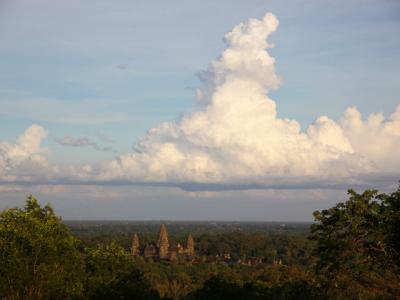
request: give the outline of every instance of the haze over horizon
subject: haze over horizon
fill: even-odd
[[[26,194],[34,194],[42,202],[50,202],[64,219],[110,219],[278,221],[312,221],[312,210],[324,208],[344,199],[347,188],[393,190],[400,178],[400,108],[399,91],[400,41],[396,38],[400,30],[399,5],[394,1],[367,1],[369,5],[360,6],[360,1],[329,1],[323,6],[316,1],[283,3],[279,1],[239,1],[230,7],[228,1],[185,4],[181,2],[166,4],[120,1],[111,4],[104,1],[82,3],[23,0],[19,2],[5,1],[1,8],[0,40],[5,47],[0,48],[0,102],[2,106],[0,122],[0,209],[21,204]]]

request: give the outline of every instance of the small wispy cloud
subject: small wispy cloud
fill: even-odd
[[[54,141],[59,144],[64,146],[79,147],[90,147],[98,151],[113,151],[112,147],[107,146],[107,147],[102,146],[98,144],[98,143],[87,137],[81,137],[75,138],[71,136],[65,136],[62,138],[54,138]]]
[[[113,144],[115,141],[113,139],[106,135],[100,132],[99,131],[96,135],[97,138],[106,143]]]
[[[117,69],[124,71],[124,70],[128,70],[129,69],[128,65],[124,64],[119,64],[115,66]]]

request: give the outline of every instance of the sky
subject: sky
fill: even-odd
[[[346,189],[377,188],[385,192],[394,190],[400,177],[400,6],[396,0],[307,1],[303,0],[201,1],[106,1],[2,0],[0,8],[0,209],[21,205],[28,194],[35,194],[42,203],[49,202],[64,219],[311,221],[313,210],[326,208],[346,199]]]

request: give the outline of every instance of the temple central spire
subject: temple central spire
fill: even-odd
[[[169,248],[168,233],[165,225],[163,223],[160,228],[160,229],[157,242],[157,246],[159,249],[159,255],[161,259],[164,259],[168,257],[169,252]]]

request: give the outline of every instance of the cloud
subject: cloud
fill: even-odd
[[[271,47],[266,38],[277,29],[278,19],[268,12],[261,20],[252,19],[238,25],[230,32],[225,35],[226,48],[220,57],[209,65],[208,69],[200,74],[202,86],[197,92],[199,101],[204,104],[204,109],[182,118],[179,122],[168,122],[150,130],[135,147],[135,152],[122,155],[98,168],[92,170],[99,180],[125,180],[135,182],[171,183],[189,189],[213,189],[279,187],[333,187],[362,182],[368,177],[391,172],[399,176],[400,156],[397,151],[400,144],[400,108],[386,121],[381,114],[372,114],[366,122],[362,120],[359,112],[354,108],[349,108],[341,120],[336,122],[325,116],[320,117],[303,132],[297,120],[278,118],[276,103],[268,95],[269,91],[278,88],[281,82],[275,71],[275,60],[266,50]]]
[[[355,107],[348,108],[340,122],[341,128],[345,133],[353,148],[354,152],[368,158],[378,169],[399,174],[400,166],[400,105],[398,105],[396,111],[387,119],[380,113],[373,113],[363,122],[361,114]]]
[[[104,147],[99,145],[99,144],[87,137],[84,137],[74,138],[70,136],[65,136],[61,139],[55,137],[54,141],[61,145],[65,146],[80,147],[90,147],[98,151],[113,151],[112,147]]]
[[[7,182],[12,182],[18,180],[35,180],[37,177],[42,178],[46,178],[46,173],[56,171],[54,167],[49,164],[45,158],[46,149],[41,148],[41,143],[47,135],[46,129],[38,125],[32,125],[20,136],[14,144],[5,142],[0,142],[0,180]]]
[[[203,105],[199,111],[185,116],[177,122],[165,122],[150,130],[135,146],[133,152],[123,154],[112,160],[95,165],[57,168],[58,172],[50,172],[53,181],[71,184],[176,186],[189,191],[208,190],[212,191],[269,188],[280,189],[345,188],[397,181],[400,176],[400,105],[387,120],[381,113],[373,113],[364,121],[359,111],[353,107],[347,109],[341,119],[335,121],[326,116],[321,116],[303,131],[298,121],[279,117],[277,111],[277,103],[267,95],[270,91],[279,88],[281,81],[275,72],[275,59],[266,51],[273,46],[266,40],[278,28],[278,19],[268,12],[262,19],[251,19],[238,25],[225,35],[226,48],[218,59],[210,63],[208,69],[200,73],[201,87],[197,91],[198,100]],[[20,138],[15,146],[3,146],[25,149],[24,144],[33,145],[33,149],[40,150],[39,146],[43,134],[28,133],[26,138]],[[96,147],[96,143],[86,138],[77,139],[66,137],[58,143],[74,146],[87,146]],[[44,159],[39,154],[28,152],[20,156],[23,161]],[[9,159],[11,151],[2,156],[2,173],[8,166],[8,159],[15,163],[18,159]],[[47,179],[36,177],[44,185]]]
[[[100,132],[99,131],[96,135],[97,138],[106,143],[113,144],[115,141],[113,139],[106,135]]]
[[[120,70],[123,71],[128,70],[129,69],[128,65],[122,64],[118,64],[120,65],[116,65],[115,67]]]

